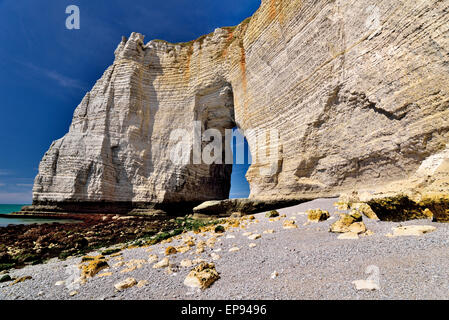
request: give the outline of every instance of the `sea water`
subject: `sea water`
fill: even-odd
[[[71,220],[67,220],[48,218],[4,218],[0,217],[0,227],[5,227],[11,224],[31,224],[36,223],[38,224],[60,222],[58,223],[76,223],[81,221]],[[20,211],[23,206],[27,206],[24,204],[0,204],[0,214],[8,214]]]

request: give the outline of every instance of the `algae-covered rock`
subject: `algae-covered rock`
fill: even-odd
[[[317,209],[316,210],[310,209],[311,210],[307,210],[307,212],[308,220],[312,222],[317,222],[326,221],[328,218],[329,220],[330,215],[328,211]]]
[[[185,279],[184,284],[189,287],[204,289],[208,288],[211,285],[220,278],[218,273],[215,268],[215,264],[211,263],[203,262],[193,269],[191,271]]]

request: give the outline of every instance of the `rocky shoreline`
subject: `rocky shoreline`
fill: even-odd
[[[95,250],[82,257],[70,257],[64,260],[51,258],[47,263],[9,270],[9,280],[0,284],[0,300],[28,299],[122,300],[129,299],[232,299],[447,299],[449,283],[444,266],[449,263],[448,244],[449,224],[433,222],[430,218],[402,222],[384,221],[353,213],[343,214],[345,210],[334,208],[335,199],[318,199],[291,207],[280,209],[275,212],[260,213],[249,216],[225,218],[191,232],[186,224],[181,234],[171,233],[164,240],[139,246],[113,247]]]
[[[29,265],[39,264],[51,258],[57,257],[64,259],[70,256],[76,256],[102,247],[127,243],[134,240],[149,237],[166,231],[175,229],[177,225],[174,219],[157,219],[153,217],[86,214],[67,214],[63,215],[51,214],[32,215],[33,218],[50,218],[61,219],[61,223],[53,223],[22,225],[10,225],[6,227],[0,228],[0,236],[2,240],[0,246],[0,271]],[[65,219],[82,221],[76,224],[64,223]]]

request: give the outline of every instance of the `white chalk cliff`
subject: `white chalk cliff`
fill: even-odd
[[[210,34],[188,43],[173,44],[158,40],[145,43],[142,34],[134,33],[120,43],[115,52],[115,60],[76,109],[69,132],[62,138],[54,142],[41,161],[33,190],[33,204],[93,203],[154,203],[158,204],[193,203],[228,197],[231,169],[230,165],[176,164],[170,160],[170,152],[178,142],[170,140],[171,131],[178,128],[193,130],[194,122],[200,121],[204,129],[215,128],[221,131],[237,126],[243,130],[258,129],[277,129],[280,144],[275,158],[253,164],[247,174],[251,189],[251,198],[259,200],[296,199],[338,195],[355,189],[382,193],[392,184],[404,181],[404,190],[391,189],[398,194],[409,187],[405,181],[426,175],[417,185],[427,193],[448,195],[449,88],[449,1],[425,0],[378,1],[310,0],[264,0],[256,13],[236,27],[219,28]],[[265,151],[266,146],[247,136],[253,156]]]

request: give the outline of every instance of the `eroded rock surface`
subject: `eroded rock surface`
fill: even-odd
[[[222,132],[237,125],[245,132],[254,160],[269,149],[268,141],[260,142],[249,129],[278,130],[271,142],[279,138],[279,145],[265,160],[253,163],[247,174],[251,189],[251,198],[261,200],[293,199],[332,196],[355,189],[374,191],[383,196],[397,195],[404,186],[410,186],[411,194],[419,194],[420,200],[440,198],[448,192],[449,154],[449,57],[449,9],[448,1],[421,0],[417,1],[362,0],[357,2],[317,0],[274,1],[264,0],[256,13],[236,27],[222,28],[189,43],[172,44],[155,40],[145,43],[142,35],[133,32],[129,39],[124,38],[115,51],[115,60],[75,110],[69,133],[54,142],[41,161],[33,190],[33,205],[46,205],[55,210],[79,210],[81,205],[94,211],[117,210],[125,211],[139,204],[181,205],[190,208],[204,201],[224,199],[229,195],[231,169],[230,165],[182,164],[170,162],[170,153],[179,142],[169,138],[173,130],[180,128],[192,131],[197,120],[203,129],[215,128]],[[430,209],[437,217],[448,214],[447,199]]]

